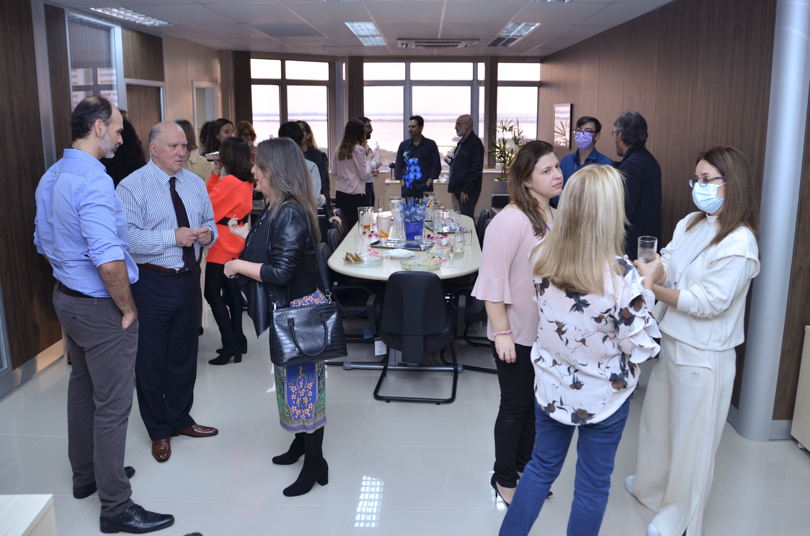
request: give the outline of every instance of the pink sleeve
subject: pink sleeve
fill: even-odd
[[[515,216],[522,216],[518,209],[506,209],[496,216],[487,228],[481,258],[481,263],[477,280],[472,293],[477,299],[493,302],[501,302],[507,304],[514,303],[511,291],[510,278],[511,267],[513,262],[529,262],[529,259],[515,259],[516,253],[524,236],[521,223]]]
[[[365,149],[360,145],[356,145],[353,155],[353,159],[359,181],[365,184],[366,180],[371,172],[370,162],[366,156]]]

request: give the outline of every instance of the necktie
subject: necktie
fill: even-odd
[[[176,189],[176,177],[171,177],[169,182],[172,201],[176,215],[177,223],[179,228],[183,227],[190,228],[188,216],[184,205]],[[184,268],[191,270],[196,266],[194,248],[193,246],[183,247],[183,260]]]

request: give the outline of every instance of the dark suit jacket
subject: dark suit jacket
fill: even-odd
[[[315,255],[315,247],[308,220],[304,211],[298,203],[288,202],[281,206],[272,220],[266,212],[249,234],[241,258],[247,261],[261,263],[261,282],[240,275],[239,287],[246,293],[249,315],[254,323],[257,335],[263,333],[269,326],[272,321],[273,302],[277,303],[278,307],[288,307],[291,301],[313,293],[317,287],[317,267]]]
[[[475,132],[471,132],[469,136],[458,145],[450,169],[450,175],[448,189],[450,193],[463,193],[469,194],[481,191],[484,160],[484,149],[483,144]]]
[[[653,236],[661,239],[661,219],[662,201],[661,170],[659,164],[650,152],[645,147],[631,147],[626,152],[622,161],[616,163],[615,167],[621,171],[625,177],[625,211],[629,225],[626,230],[625,244],[624,251],[632,261],[637,258],[637,240],[639,236]]]

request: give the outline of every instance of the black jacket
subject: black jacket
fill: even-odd
[[[467,138],[459,144],[450,167],[450,175],[448,187],[449,193],[459,193],[463,192],[469,195],[473,192],[481,190],[484,160],[484,148],[480,138],[472,131]]]
[[[662,187],[661,182],[661,170],[659,164],[650,152],[645,147],[630,147],[626,152],[622,161],[616,163],[615,167],[621,171],[625,178],[625,211],[629,225],[626,230],[625,245],[624,251],[632,261],[637,258],[637,239],[641,236],[655,236],[661,242]]]
[[[288,307],[291,301],[313,293],[317,287],[317,266],[315,256],[315,246],[307,217],[301,206],[293,202],[286,202],[279,209],[275,216],[271,220],[267,209],[248,236],[241,258],[247,261],[261,263],[261,282],[240,275],[239,287],[246,293],[249,315],[254,323],[257,335],[263,333],[269,326],[272,321],[273,303],[280,307]]]

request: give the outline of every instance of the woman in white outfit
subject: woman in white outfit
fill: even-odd
[[[657,513],[647,530],[648,536],[701,536],[703,517],[713,478],[714,460],[728,412],[735,374],[735,347],[744,342],[744,318],[746,297],[751,280],[759,273],[756,210],[752,173],[747,159],[739,150],[729,147],[715,147],[699,155],[694,178],[691,182],[693,200],[700,210],[689,215],[678,223],[671,241],[650,264],[635,263],[643,275],[654,279],[653,291],[658,302],[656,311],[662,338],[661,361],[653,368],[642,410],[636,475],[627,478],[626,487],[642,504]]]

